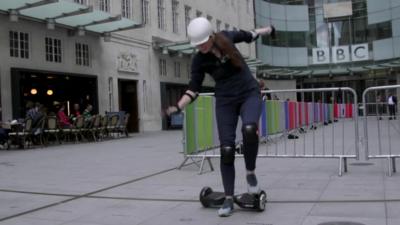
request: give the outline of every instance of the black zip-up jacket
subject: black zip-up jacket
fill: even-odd
[[[191,79],[189,83],[189,90],[196,92],[200,92],[204,77],[207,72],[215,81],[215,97],[238,97],[259,89],[258,83],[251,73],[248,66],[244,61],[243,57],[240,56],[243,63],[242,69],[235,68],[231,63],[229,59],[225,62],[224,62],[219,59],[211,52],[205,54],[198,52],[194,57],[192,61],[191,72]],[[244,42],[249,43],[255,40],[250,32],[241,30],[239,31],[221,31],[221,33],[234,43]]]

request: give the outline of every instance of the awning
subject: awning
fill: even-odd
[[[119,15],[114,15],[98,10],[94,10],[91,6],[87,6],[63,0],[0,0],[0,12],[9,14],[11,21],[18,21],[18,17],[39,21],[46,23],[48,29],[54,29],[54,26],[61,26],[81,32],[88,31],[101,34],[106,34],[112,32],[137,28],[141,26],[141,24],[127,18],[123,18]]]
[[[189,56],[197,52],[197,49],[192,46],[188,41],[182,41],[184,42],[165,43],[159,44],[154,47],[162,52],[162,54],[175,56],[176,55],[181,57],[185,55]],[[249,57],[245,57],[245,61],[249,67],[252,72],[255,72],[258,65],[262,65],[262,61],[258,59]]]
[[[343,65],[337,64],[323,67],[319,66],[299,67],[278,67],[262,65],[258,65],[259,67],[257,73],[258,77],[263,78],[269,79],[273,78],[278,79],[292,79],[304,77],[308,77],[309,78],[319,76],[330,76],[350,74],[365,72],[371,72],[377,70],[391,70],[400,69],[400,58],[376,62],[372,62],[370,61],[366,62]]]

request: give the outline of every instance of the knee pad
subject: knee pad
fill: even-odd
[[[235,148],[231,146],[221,146],[220,150],[221,152],[221,160],[223,164],[225,164],[229,165],[234,163],[235,155]]]
[[[259,139],[258,134],[258,129],[256,124],[252,123],[250,124],[245,124],[242,126],[243,142],[246,143],[250,143],[248,144],[255,143],[253,144],[258,143]]]

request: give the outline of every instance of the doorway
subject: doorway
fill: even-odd
[[[139,132],[139,120],[138,109],[137,86],[137,81],[133,80],[127,80],[119,79],[118,81],[119,99],[119,110],[130,114],[130,116],[128,121],[127,128],[129,132]]]

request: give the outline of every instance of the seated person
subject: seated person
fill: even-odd
[[[73,111],[70,116],[71,120],[74,121],[75,121],[77,117],[81,115],[80,109],[80,105],[77,103],[76,102],[73,106]]]
[[[9,139],[9,138],[8,134],[9,130],[10,129],[0,128],[0,149],[8,148],[4,146],[7,144],[7,143]]]
[[[64,111],[65,109],[65,105],[63,104],[58,107],[60,107],[57,113],[57,117],[59,122],[60,127],[63,128],[71,128],[72,126],[72,125],[69,121],[69,119],[67,115],[66,115]]]
[[[91,115],[93,108],[94,107],[90,104],[89,103],[83,113],[83,118],[84,116],[85,120],[90,120],[92,116],[92,113]]]

